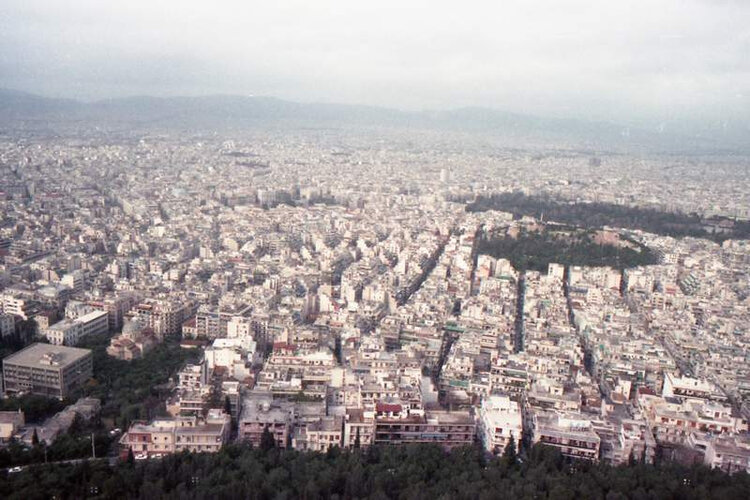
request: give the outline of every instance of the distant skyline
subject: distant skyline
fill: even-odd
[[[251,2],[137,1],[133,2],[5,0],[0,8],[0,86],[49,96],[90,100],[137,95],[163,96],[225,94],[274,96],[292,100],[362,104],[409,110],[480,106],[536,115],[650,123],[677,121],[740,121],[750,116],[750,2],[738,0],[637,0],[624,2],[533,0],[501,2],[386,1],[365,3],[334,1]]]

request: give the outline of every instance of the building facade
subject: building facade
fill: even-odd
[[[93,361],[91,350],[37,343],[29,346],[18,352],[6,357],[3,361],[3,380],[5,393],[31,393],[49,397],[65,398],[74,390],[82,386],[93,374]]]

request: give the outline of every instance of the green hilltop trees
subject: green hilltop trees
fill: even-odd
[[[158,460],[126,461],[111,467],[104,461],[73,465],[54,465],[30,467],[21,472],[12,474],[0,473],[0,498],[31,500],[38,498],[99,498],[234,499],[318,498],[482,499],[510,498],[515,499],[646,499],[659,498],[744,500],[750,497],[750,476],[744,473],[730,475],[701,466],[685,467],[673,464],[656,466],[637,463],[617,467],[567,460],[555,449],[536,444],[521,461],[517,456],[515,446],[508,446],[503,457],[489,457],[478,447],[459,448],[447,453],[437,445],[376,446],[363,450],[341,450],[335,447],[327,453],[301,452],[271,447],[266,450],[235,443],[214,454],[195,454],[184,452]]]

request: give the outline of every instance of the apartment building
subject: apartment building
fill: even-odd
[[[260,445],[262,436],[266,428],[273,435],[276,441],[277,447],[283,448],[287,447],[293,432],[294,403],[283,401],[274,400],[270,394],[260,394],[256,392],[251,392],[244,398],[238,425],[239,439],[251,443],[256,447]]]
[[[573,458],[595,461],[599,461],[600,444],[601,440],[592,427],[591,421],[582,415],[572,413],[563,415],[555,413],[538,412],[533,414],[533,444],[540,443],[558,448],[563,455]]]
[[[229,441],[231,430],[231,417],[219,409],[210,409],[205,418],[194,416],[182,416],[174,418],[159,418],[148,423],[144,422],[134,422],[120,440],[120,453],[123,458],[127,456],[128,450],[132,449],[135,456],[140,457],[159,456],[183,451],[216,453],[222,446]]]
[[[706,446],[704,457],[704,462],[707,466],[718,468],[728,473],[743,472],[750,473],[750,438],[746,435],[736,435],[734,436],[714,436],[708,439]]]
[[[501,454],[512,436],[518,448],[523,436],[523,429],[522,414],[520,405],[506,396],[492,395],[483,400],[479,409],[478,418],[478,427],[477,431],[485,449],[493,454]]]
[[[75,346],[84,338],[93,335],[93,336],[106,334],[109,330],[108,314],[104,311],[93,311],[74,319],[66,319],[54,324],[43,331],[43,335],[48,339],[51,344],[58,345]]]
[[[344,425],[343,446],[349,448],[355,447],[359,443],[360,448],[364,448],[373,444],[375,427],[374,422],[374,412],[365,410],[360,408],[347,408],[346,411]]]
[[[374,444],[401,444],[424,443],[437,443],[447,449],[473,444],[476,433],[476,423],[470,412],[466,411],[449,412],[445,411],[436,411],[426,412],[424,416],[416,415],[402,416],[379,404],[379,410],[375,409],[382,415],[375,418]],[[389,411],[387,416],[383,410]]]
[[[344,430],[344,421],[343,417],[337,416],[321,416],[315,421],[295,430],[295,436],[292,443],[294,448],[298,450],[325,451],[336,446],[342,446]]]

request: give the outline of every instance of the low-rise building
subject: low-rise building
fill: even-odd
[[[438,443],[446,449],[473,444],[476,432],[476,424],[472,415],[467,411],[448,412],[444,411],[426,412],[424,416],[418,415],[411,415],[404,417],[392,414],[375,418],[375,425],[374,444],[382,444]]]
[[[26,427],[20,437],[23,442],[27,445],[33,445],[33,434],[36,433],[38,439],[50,445],[60,436],[68,432],[77,418],[84,422],[92,422],[99,416],[101,409],[101,400],[94,398],[80,398],[75,403],[68,406],[53,416],[44,421],[41,425]]]
[[[120,452],[123,459],[131,448],[136,457],[159,456],[183,451],[216,453],[229,440],[231,429],[231,417],[221,410],[211,409],[204,419],[194,416],[156,419],[148,423],[144,422],[134,422],[120,440]]]
[[[591,421],[581,414],[567,414],[561,415],[556,413],[538,412],[533,414],[533,444],[540,443],[558,448],[563,455],[573,458],[598,461],[599,457],[600,439],[592,427]]]
[[[708,381],[689,377],[678,377],[670,373],[665,373],[664,383],[662,393],[663,397],[678,397],[688,399],[697,399],[721,401],[726,401],[726,396],[712,383]]]
[[[750,473],[750,438],[746,435],[736,435],[732,436],[708,436],[704,457],[704,463],[709,466],[721,469],[728,473],[740,472],[742,471]]]
[[[93,360],[91,350],[49,344],[35,343],[3,359],[3,380],[5,393],[32,393],[50,397],[65,398],[74,390],[83,385],[93,374]]]
[[[300,450],[325,451],[332,447],[342,445],[344,429],[343,422],[343,418],[339,416],[322,416],[315,421],[303,427],[297,429],[293,441],[293,448]]]
[[[263,433],[267,429],[274,437],[278,448],[286,448],[293,432],[294,403],[276,400],[269,394],[254,392],[249,392],[243,401],[238,427],[239,439],[251,443],[255,446],[260,446]]]
[[[0,338],[4,338],[13,335],[15,331],[15,318],[12,314],[0,313]]]
[[[155,346],[157,342],[155,335],[151,329],[140,324],[136,318],[125,323],[121,334],[112,338],[107,349],[109,355],[119,359],[128,361],[140,358]]]
[[[0,443],[7,443],[25,423],[25,417],[23,412],[19,409],[18,411],[0,411]]]

